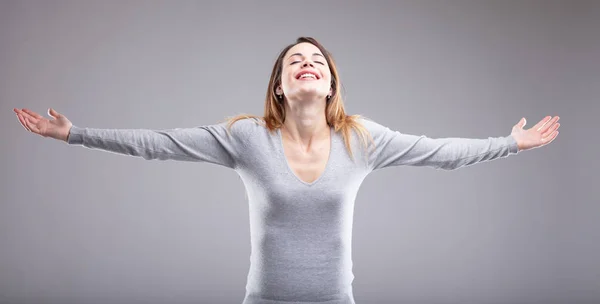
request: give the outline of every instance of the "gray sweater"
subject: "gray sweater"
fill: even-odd
[[[167,130],[127,129],[101,129],[72,126],[67,143],[152,160],[175,160],[212,163],[233,169],[239,174],[246,188],[249,206],[251,247],[250,265],[243,304],[354,304],[352,286],[353,278],[351,248],[354,202],[361,183],[370,172],[388,167],[406,165],[431,167],[437,169],[452,170],[478,163],[506,157],[519,152],[513,136],[491,137],[484,139],[452,138],[434,138],[400,133],[365,118],[359,119],[374,138],[375,149],[365,150],[357,134],[351,133],[351,143],[354,161],[347,152],[341,135],[331,130],[331,151],[324,173],[312,183],[305,183],[293,173],[284,155],[280,130],[271,133],[253,117],[235,122],[228,136],[225,123]]]

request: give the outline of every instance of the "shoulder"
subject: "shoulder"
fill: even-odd
[[[251,129],[261,125],[264,124],[263,120],[259,118],[255,117],[240,117],[242,118],[228,119],[222,123],[226,126],[227,126],[231,125],[231,129],[235,129],[242,130]]]
[[[235,138],[245,140],[249,140],[256,137],[265,132],[266,132],[266,128],[264,120],[259,117],[241,117],[243,118],[229,119],[220,124],[226,129],[229,134]]]
[[[386,127],[367,117],[361,115],[361,116],[356,119],[356,121],[362,125],[372,136],[375,136],[385,132],[390,129]]]

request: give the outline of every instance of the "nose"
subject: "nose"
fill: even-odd
[[[305,67],[311,65],[309,66],[314,67],[314,65],[312,61],[308,59],[305,59],[303,63],[302,62],[302,67]]]

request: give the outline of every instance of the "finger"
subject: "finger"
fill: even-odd
[[[18,115],[17,113],[17,116],[21,124],[27,131],[31,131],[27,126],[27,125],[23,116],[19,113]]]
[[[40,119],[44,117],[32,111],[27,109],[23,109],[23,113],[24,112],[28,114],[37,119]]]
[[[35,131],[33,127],[34,126],[36,126],[30,121],[29,117],[24,117],[24,120],[27,127],[30,131],[35,133]]]
[[[555,117],[551,119],[546,121],[543,125],[536,129],[538,131],[542,133],[543,133],[549,128],[558,120],[558,116]]]
[[[556,123],[552,126],[553,127],[549,129],[542,134],[542,137],[546,137],[550,135],[551,135],[551,133],[555,131],[559,128],[560,124],[561,123]]]
[[[552,117],[551,116],[547,116],[544,118],[535,125],[532,128],[539,131],[540,128],[544,126],[547,122],[551,120]]]
[[[542,142],[544,142],[544,145],[548,144],[554,140],[557,136],[559,132],[558,131],[554,131],[550,136],[543,138],[542,137]]]
[[[556,116],[543,126],[539,129],[539,132],[543,133],[547,132],[547,131],[555,126],[559,118],[560,117]]]
[[[33,132],[39,134],[40,134],[39,129],[36,124],[31,121],[30,118],[26,117],[25,120],[27,123],[28,128]]]
[[[28,114],[25,110],[27,109],[23,109],[19,111],[19,114],[22,115],[23,118],[35,118],[29,113]],[[28,111],[30,112],[32,111]]]
[[[28,131],[30,131],[26,124],[25,120],[22,114],[20,112],[17,114],[16,115],[19,121],[23,127],[24,128]]]

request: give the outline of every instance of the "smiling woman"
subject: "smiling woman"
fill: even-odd
[[[273,66],[267,90],[263,117],[250,114],[244,114],[233,117],[228,120],[228,127],[240,119],[255,118],[263,122],[270,132],[281,128],[290,133],[289,137],[291,141],[297,142],[304,152],[309,150],[314,140],[308,133],[315,134],[320,138],[327,137],[330,128],[341,135],[348,153],[353,157],[353,152],[351,146],[351,130],[356,131],[359,136],[364,147],[368,147],[368,142],[373,140],[368,131],[360,121],[364,117],[360,115],[347,115],[340,92],[341,84],[334,60],[330,53],[315,39],[311,37],[299,37],[296,42],[285,47],[280,53]],[[292,126],[298,125],[297,120],[304,121],[304,125],[310,125],[309,130]],[[312,112],[309,116],[296,115],[308,109]],[[316,79],[306,78],[305,74],[313,74]],[[287,130],[284,125],[288,121]]]
[[[452,170],[513,155],[521,151],[546,145],[554,140],[558,133],[558,117],[546,117],[528,130],[524,130],[525,119],[513,127],[511,135],[481,139],[455,138],[437,138],[399,133],[359,115],[346,115],[340,93],[340,79],[332,56],[314,38],[302,37],[281,51],[273,67],[267,90],[263,116],[239,115],[221,123],[194,127],[163,130],[131,129],[100,129],[75,126],[63,115],[50,108],[49,114],[55,119],[49,120],[32,111],[15,109],[18,118],[25,129],[34,133],[66,141],[69,145],[76,145],[150,159],[191,161],[212,163],[235,170],[241,178],[247,191],[250,217],[251,255],[243,304],[280,304],[299,303],[354,304],[352,285],[353,278],[351,251],[354,204],[360,185],[367,175],[379,169],[407,165]]]

